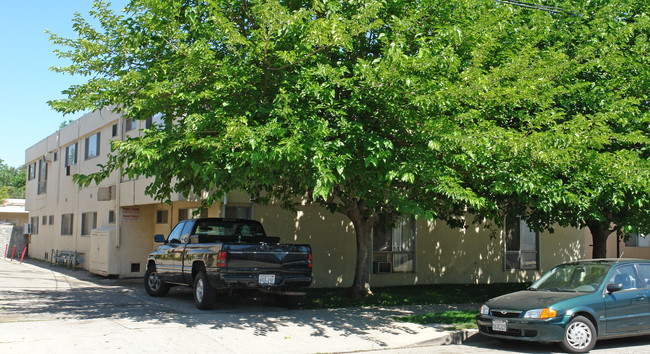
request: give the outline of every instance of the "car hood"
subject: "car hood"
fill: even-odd
[[[492,309],[501,309],[518,310],[522,311],[532,309],[536,309],[548,307],[561,301],[585,295],[585,293],[565,292],[535,291],[520,291],[504,295],[488,300],[485,304]]]

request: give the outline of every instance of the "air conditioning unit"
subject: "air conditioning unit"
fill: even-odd
[[[98,201],[107,201],[115,199],[115,186],[110,186],[106,187],[98,187],[97,193],[97,197]]]
[[[373,262],[373,273],[391,273],[392,271],[392,262],[383,262],[375,261],[377,262]]]
[[[32,225],[28,223],[24,224],[23,225],[23,234],[27,235],[32,233]]]
[[[53,160],[54,153],[53,152],[49,152],[43,155],[43,161],[48,162],[52,162]]]

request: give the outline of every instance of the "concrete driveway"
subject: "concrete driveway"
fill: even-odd
[[[210,350],[222,353],[299,353],[367,351],[400,348],[416,348],[425,345],[441,344],[451,340],[451,333],[435,327],[393,321],[390,317],[452,309],[476,309],[477,305],[441,306],[412,306],[397,308],[365,308],[298,310],[290,310],[248,300],[229,299],[212,310],[200,311],[194,307],[191,289],[175,287],[166,298],[151,298],[144,291],[141,279],[106,279],[92,275],[84,271],[73,271],[38,261],[28,260],[22,264],[0,259],[0,352],[68,353],[72,350],[89,350],[105,352],[122,351],[144,353],[176,352],[197,353]]]

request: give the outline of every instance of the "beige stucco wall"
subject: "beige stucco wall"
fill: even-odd
[[[89,174],[98,170],[97,164],[105,164],[110,146],[113,125],[118,123],[120,132],[117,137],[140,135],[139,129],[124,133],[121,118],[107,110],[88,114],[37,143],[26,151],[26,164],[38,161],[48,152],[57,152],[57,160],[48,162],[47,194],[37,195],[37,178],[27,182],[26,208],[32,217],[54,216],[54,225],[39,225],[39,233],[31,237],[30,256],[43,259],[53,250],[77,251],[86,254],[83,266],[88,269],[91,236],[81,236],[81,214],[85,212],[97,212],[97,228],[113,227],[116,231],[115,239],[107,252],[119,263],[118,275],[123,277],[142,276],[146,257],[156,246],[152,239],[155,234],[167,235],[178,221],[178,210],[182,208],[197,208],[199,196],[172,196],[172,205],[161,203],[144,194],[145,187],[151,183],[151,179],[123,179],[116,172],[98,185],[80,188],[65,171],[65,147],[78,142],[77,164],[71,167],[71,173]],[[466,230],[450,229],[444,222],[419,220],[417,224],[415,251],[415,271],[410,273],[384,273],[371,275],[371,286],[447,283],[492,283],[522,281],[531,281],[544,271],[559,263],[584,257],[590,237],[581,230],[560,228],[553,234],[544,233],[540,237],[540,271],[505,271],[504,266],[503,233],[485,229],[485,225],[471,225]],[[313,252],[314,287],[347,287],[352,283],[356,256],[355,233],[350,221],[341,214],[333,214],[319,206],[303,206],[296,212],[290,212],[273,205],[253,205],[253,218],[262,222],[269,235],[281,237],[283,242],[311,244]],[[223,216],[224,204],[235,206],[250,206],[250,199],[245,193],[232,192],[207,211],[207,216]],[[84,161],[84,139],[97,132],[101,133],[100,156]],[[61,214],[74,213],[73,235],[61,235]],[[115,192],[110,200],[98,201],[98,187],[113,187]],[[168,223],[156,224],[156,210],[168,210]],[[108,219],[110,210],[115,212],[116,222],[110,225]],[[140,264],[140,272],[131,272],[133,263]],[[130,208],[129,217],[122,217],[121,209]],[[142,127],[145,122],[136,122],[137,127]]]
[[[384,273],[371,275],[371,286],[384,286],[447,283],[495,283],[533,281],[542,273],[560,263],[583,258],[585,248],[583,232],[573,229],[559,228],[552,234],[547,232],[540,235],[540,271],[505,270],[503,236],[498,229],[491,239],[492,231],[484,229],[480,226],[471,226],[467,230],[451,229],[442,221],[430,222],[418,219],[415,245],[416,259],[415,271],[411,273]],[[333,214],[323,208],[315,206],[304,206],[296,213],[283,210],[275,206],[255,205],[254,210],[254,218],[261,221],[269,235],[280,236],[283,242],[307,243],[311,245],[313,254],[314,287],[347,287],[353,282],[356,255],[356,246],[354,230],[349,220],[340,214]]]

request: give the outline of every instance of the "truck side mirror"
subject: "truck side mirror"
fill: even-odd
[[[154,237],[154,242],[159,243],[163,243],[165,242],[165,238],[164,235],[160,234],[156,234]]]
[[[621,283],[609,283],[611,284],[607,284],[607,288],[606,288],[608,293],[611,293],[622,290],[623,286]]]

